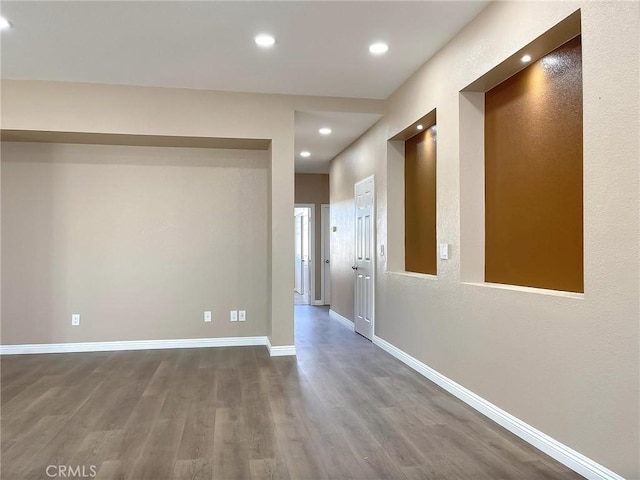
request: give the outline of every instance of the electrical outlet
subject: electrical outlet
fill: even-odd
[[[72,314],[72,326],[79,326],[80,324],[80,314]]]
[[[205,311],[204,314],[204,322],[211,322],[212,320],[212,312],[210,311]]]
[[[242,310],[240,311],[239,312],[239,321],[241,322],[245,322],[246,320],[246,311]]]
[[[238,320],[238,311],[233,310],[231,311],[230,312],[230,321],[233,322],[237,322]]]

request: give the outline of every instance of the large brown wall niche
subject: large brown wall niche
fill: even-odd
[[[583,129],[581,40],[579,35],[488,92],[485,96],[485,281],[490,282],[575,292],[584,292],[583,267]]]
[[[436,125],[405,141],[405,271],[437,275],[436,246]]]

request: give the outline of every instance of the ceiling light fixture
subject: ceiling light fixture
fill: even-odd
[[[11,24],[5,17],[0,16],[0,30],[3,30],[11,28],[12,25]]]
[[[302,151],[301,153],[300,151],[300,156],[304,158],[307,158],[311,156],[309,155],[311,155],[309,151]]]
[[[422,124],[420,124],[416,126],[417,130],[423,130],[423,128],[424,128]]]
[[[525,54],[522,58],[521,56],[521,61],[524,63],[530,62],[532,58],[529,54]]]
[[[332,131],[331,129],[327,127],[324,127],[319,129],[319,133],[322,135],[328,135],[332,133]]]
[[[257,45],[261,47],[266,48],[273,46],[275,43],[275,39],[273,36],[266,34],[261,34],[256,36],[254,40]]]
[[[382,42],[376,42],[378,43],[374,43],[369,46],[369,52],[376,55],[380,55],[385,53],[387,52],[389,48],[387,44]]]

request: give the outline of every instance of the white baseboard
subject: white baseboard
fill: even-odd
[[[354,322],[345,317],[330,309],[329,312],[329,316],[334,319],[338,321],[344,325],[348,328],[352,330],[354,330]]]
[[[272,346],[270,341],[268,337],[266,337],[266,345],[269,351],[271,357],[280,356],[296,356],[296,352],[295,345],[276,346]]]
[[[322,306],[326,304],[322,301],[324,300],[313,300],[312,303],[312,305],[317,306]]]
[[[289,345],[285,346],[272,346],[269,350],[271,357],[282,356],[296,356],[296,350],[295,345]]]
[[[267,345],[267,336],[257,336],[253,337],[236,337],[214,338],[182,339],[125,341],[95,342],[71,343],[39,344],[0,345],[0,355],[33,354],[66,353],[137,350],[218,347],[255,346]]]
[[[625,480],[621,476],[529,425],[445,376],[379,337],[375,336],[372,342],[380,347],[413,369],[486,416],[511,432],[579,474],[591,480]]]

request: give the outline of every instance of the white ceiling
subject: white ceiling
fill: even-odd
[[[328,173],[330,161],[358,137],[375,123],[383,115],[377,114],[366,114],[323,112],[295,112],[295,156],[296,173]],[[331,135],[326,136],[318,134],[319,128],[328,127],[332,129]],[[306,150],[312,154],[309,158],[302,158],[299,153]]]
[[[251,92],[373,98],[385,99],[416,70],[486,6],[487,1],[284,1],[195,1],[2,1],[1,12],[14,26],[1,34],[1,72],[4,79],[48,80]],[[331,149],[325,144],[313,144],[315,138],[296,138],[296,148],[308,140],[309,150],[317,148],[317,160],[345,148],[345,137],[334,128],[334,134],[326,141],[335,143]],[[366,115],[347,119],[338,114],[332,122],[350,127],[351,141],[365,131],[354,128],[357,124],[366,129],[373,123]],[[252,40],[256,34],[266,32],[275,36],[277,43],[272,49],[259,49]],[[386,41],[390,50],[383,56],[372,56],[367,46],[374,41]],[[300,125],[300,132],[306,131],[308,126]],[[301,120],[312,120],[301,114]]]

